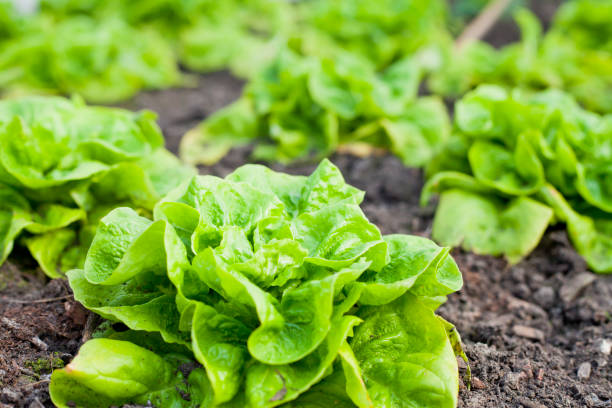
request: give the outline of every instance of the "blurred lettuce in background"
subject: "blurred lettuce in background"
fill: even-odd
[[[377,71],[371,62],[355,54],[338,51],[334,58],[328,57],[301,56],[289,47],[285,47],[259,75],[248,83],[240,100],[217,112],[185,135],[181,147],[181,157],[191,163],[211,164],[223,157],[232,147],[255,143],[254,159],[285,162],[323,157],[331,154],[340,146],[358,144],[388,149],[399,156],[407,166],[424,166],[443,144],[449,133],[450,125],[446,110],[442,102],[434,97],[418,97],[417,92],[424,70],[416,59],[406,58],[395,62],[382,71]]]
[[[178,69],[179,63],[189,69],[200,72],[228,69],[240,77],[252,78],[277,55],[279,49],[289,42],[300,55],[333,58],[338,53],[352,53],[369,61],[377,69],[383,69],[405,57],[415,55],[430,68],[437,68],[441,61],[442,49],[450,46],[452,40],[446,29],[447,7],[444,1],[405,0],[380,2],[375,8],[367,0],[290,2],[283,0],[187,0],[183,1],[161,0],[152,1],[42,0],[39,12],[31,16],[20,16],[12,7],[10,2],[3,0],[0,4],[0,42],[4,51],[0,57],[0,87],[9,92],[57,92],[65,94],[79,93],[88,101],[110,103],[130,98],[141,89],[156,89],[179,85],[183,82]]]
[[[483,42],[473,42],[460,50],[456,50],[449,55],[443,67],[430,78],[429,85],[432,92],[454,98],[459,96],[480,83],[493,83],[539,90],[551,87],[568,91],[586,108],[603,113],[612,112],[612,43],[610,32],[612,24],[612,3],[608,0],[575,0],[564,4],[558,11],[549,30],[543,35],[541,23],[533,14],[525,9],[516,12],[515,17],[521,30],[522,40],[498,50]]]
[[[175,62],[172,50],[159,34],[152,31],[136,30],[118,19],[95,20],[84,16],[79,16],[55,24],[44,18],[23,32],[3,42],[3,51],[0,55],[0,86],[14,93],[21,94],[29,92],[78,94],[91,102],[110,103],[130,98],[142,89],[170,87],[181,83],[181,75]]]

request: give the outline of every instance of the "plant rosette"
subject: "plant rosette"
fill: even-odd
[[[70,365],[53,373],[50,388],[52,400],[58,407],[103,406],[148,402],[161,407],[353,407],[456,407],[458,390],[458,371],[455,353],[461,354],[459,339],[453,327],[434,313],[447,295],[462,288],[462,277],[448,250],[420,236],[384,235],[366,218],[359,206],[365,193],[345,183],[339,170],[326,159],[309,177],[286,175],[258,165],[245,165],[223,179],[210,176],[196,176],[174,189],[155,206],[152,221],[127,208],[116,208],[102,219],[83,268],[67,273],[77,301],[112,322],[121,322],[130,329],[118,332],[107,326],[86,343]]]
[[[516,89],[509,91],[497,85],[482,85],[457,102],[455,110],[455,129],[447,144],[427,167],[428,181],[423,189],[422,200],[425,204],[434,193],[440,193],[440,198],[433,225],[432,238],[441,245],[456,246],[481,254],[504,255],[513,264],[528,255],[539,243],[548,226],[560,221],[565,223],[572,243],[594,272],[612,274],[612,117],[587,111],[580,106],[571,95],[558,90],[532,92]]]
[[[155,122],[155,115],[148,111],[136,113],[114,108],[86,106],[82,101],[55,97],[29,97],[0,101],[0,265],[8,257],[16,240],[26,246],[48,277],[59,277],[62,271],[81,266],[99,219],[116,206],[129,206],[144,214],[151,211],[158,200],[177,184],[195,174],[195,170],[183,164],[163,147],[163,137]]]

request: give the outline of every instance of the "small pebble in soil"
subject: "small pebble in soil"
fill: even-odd
[[[472,377],[471,382],[472,387],[475,389],[485,389],[486,387],[486,386],[483,381],[476,377]]]
[[[565,303],[569,303],[576,299],[583,290],[593,282],[596,278],[594,274],[589,272],[583,272],[573,277],[564,283],[560,290],[560,296]]]
[[[611,406],[612,402],[612,401],[602,401],[597,395],[593,393],[590,393],[585,396],[584,397],[585,402],[588,407],[601,408],[607,408]]]
[[[545,337],[544,332],[538,329],[533,328],[526,326],[518,325],[513,326],[513,331],[515,335],[526,338],[534,340],[544,341]]]
[[[518,284],[517,284],[513,291],[513,294],[517,297],[523,299],[525,299],[531,296],[531,291],[529,287],[524,283],[520,283]]]
[[[589,362],[585,362],[579,365],[577,372],[577,375],[580,380],[586,380],[590,377],[591,373],[591,365]]]
[[[546,408],[545,406],[537,402],[535,402],[523,397],[521,397],[517,400],[519,400],[520,404],[526,408]]]
[[[606,355],[610,355],[612,351],[612,341],[611,341],[607,339],[603,339],[601,340],[600,340],[598,345],[598,349],[602,354]]]
[[[548,308],[554,305],[555,299],[555,291],[552,287],[548,286],[543,286],[537,290],[534,295],[534,299],[538,305],[544,308]]]
[[[510,387],[514,389],[519,389],[520,383],[522,380],[526,378],[526,376],[521,372],[508,372],[504,377],[504,383],[505,383]]]
[[[30,403],[29,408],[45,408],[44,406],[38,398],[36,398]]]

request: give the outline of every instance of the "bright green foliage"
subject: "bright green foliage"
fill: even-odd
[[[0,0],[0,45],[5,40],[19,34],[23,30],[26,23],[24,18],[19,15],[11,1],[7,0]]]
[[[181,63],[191,69],[204,72],[229,68],[236,74],[243,76],[252,74],[258,67],[257,61],[265,61],[276,44],[275,37],[287,30],[293,20],[291,7],[288,2],[280,0],[227,0],[223,1],[209,0],[176,1],[170,0],[142,0],[128,1],[116,0],[106,1],[100,0],[86,1],[45,0],[42,8],[48,15],[71,19],[76,14],[85,13],[97,19],[102,19],[109,15],[115,16],[138,30],[149,29],[155,30],[164,36],[165,46],[172,46],[176,55],[169,58],[174,61],[178,58]]]
[[[365,307],[359,311],[359,315],[365,322],[356,329],[352,345],[356,357],[361,365],[366,386],[377,399],[375,406],[384,407],[443,407],[449,405],[448,397],[453,394],[458,384],[456,374],[445,370],[446,366],[456,363],[456,358],[447,336],[446,330],[431,310],[426,307],[410,293],[393,302],[381,307]]]
[[[5,92],[14,94],[35,93],[79,94],[88,101],[99,103],[112,103],[130,98],[143,89],[159,89],[179,85],[184,82],[178,67],[179,61],[190,69],[204,72],[228,68],[241,77],[251,75],[272,56],[279,43],[277,37],[292,26],[292,9],[286,1],[252,0],[139,1],[65,0],[43,0],[40,12],[28,17],[19,16],[8,3],[0,2],[0,44],[2,51],[0,58],[0,86]]]
[[[190,376],[186,386],[191,387],[191,403],[229,408],[289,406],[296,407],[323,406],[327,403],[364,407],[455,407],[457,399],[458,382],[456,361],[445,324],[433,314],[446,296],[462,287],[461,275],[447,248],[440,248],[425,238],[397,235],[383,237],[358,208],[364,193],[346,184],[337,168],[325,159],[310,177],[285,175],[257,165],[245,165],[223,179],[210,176],[196,176],[174,189],[155,206],[153,222],[128,208],[116,208],[102,219],[83,268],[67,273],[76,298],[88,308],[113,321],[121,321],[133,331],[147,332],[169,348],[189,347],[189,355],[204,367],[206,379]],[[119,338],[111,334],[111,340],[90,340],[72,363],[52,376],[51,396],[59,407],[67,406],[71,395],[92,395],[115,404],[141,401],[181,380],[168,374],[168,352],[150,346],[143,350],[143,335]],[[149,375],[159,372],[159,381],[149,382]],[[82,398],[77,406],[97,406]],[[192,406],[182,400],[171,406]]]
[[[459,190],[453,189],[442,192],[433,227],[435,239],[448,245],[455,246],[462,246],[466,249],[479,254],[506,255],[509,261],[516,262],[536,247],[552,218],[552,210],[548,207],[526,197],[519,197],[507,203],[494,196],[487,196]]]
[[[516,19],[522,33],[522,41],[497,50],[482,42],[473,43],[449,56],[445,65],[430,81],[430,87],[434,92],[450,96],[459,96],[475,85],[483,83],[494,83],[531,89],[558,88],[573,94],[581,104],[589,109],[605,113],[612,112],[612,36],[610,32],[612,25],[612,2],[608,0],[577,0],[566,2],[559,10],[548,32],[542,36],[542,28],[537,18],[525,9],[516,13]]]
[[[82,265],[84,256],[99,219],[113,207],[127,205],[146,212],[151,210],[160,197],[193,173],[192,169],[184,166],[163,147],[163,138],[155,122],[155,115],[149,112],[134,113],[117,109],[85,106],[82,102],[53,97],[33,97],[0,101],[0,263],[4,261],[11,251],[15,239],[20,236],[47,275],[57,277],[60,270]]]
[[[341,145],[367,145],[389,149],[410,166],[421,166],[431,159],[448,135],[449,123],[444,105],[435,97],[416,98],[423,74],[439,64],[441,51],[450,41],[444,30],[445,4],[440,1],[405,0],[379,2],[375,8],[367,1],[335,1],[319,0],[296,5],[297,29],[285,32],[290,38],[268,49],[274,54],[262,52],[270,60],[263,66],[257,58],[253,64],[263,68],[252,78],[240,100],[216,113],[184,136],[181,151],[182,158],[191,163],[211,164],[220,159],[233,147],[255,143],[254,159],[285,162],[329,156]]]
[[[449,129],[447,113],[441,101],[433,97],[417,98],[417,92],[423,69],[416,60],[404,59],[396,62],[378,74],[368,61],[351,54],[339,53],[332,58],[302,57],[289,48],[284,48],[269,66],[248,84],[242,99],[216,113],[186,135],[181,150],[183,159],[193,163],[212,163],[221,158],[231,147],[256,142],[254,157],[258,159],[286,162],[313,157],[323,157],[334,152],[340,144],[364,143],[389,149],[400,157],[406,165],[421,166],[430,160],[447,136]]]
[[[97,20],[81,16],[56,23],[44,18],[29,22],[26,29],[20,34],[2,43],[3,51],[0,57],[0,86],[14,93],[36,92],[40,93],[59,92],[66,94],[77,93],[89,101],[108,103],[130,98],[142,89],[171,87],[180,83],[180,74],[171,49],[162,37],[151,31],[135,30],[119,19],[113,18]]]
[[[444,0],[378,0],[374,8],[370,0],[315,0],[298,3],[299,32],[295,33],[303,53],[307,55],[314,55],[333,58],[339,53],[348,52],[366,58],[379,69],[383,69],[402,58],[415,55],[419,58],[427,61],[431,68],[439,63],[441,49],[449,45],[452,41],[446,29],[447,6]]]
[[[199,10],[180,31],[178,39],[179,59],[187,68],[200,72],[206,72],[228,68],[236,75],[249,78],[256,74],[273,56],[281,42],[280,37],[288,33],[293,26],[294,15],[290,3],[283,0],[236,0],[230,1],[200,0]]]
[[[261,63],[274,56],[277,48],[284,40],[278,41],[280,37],[296,42],[303,53],[309,55],[332,57],[341,49],[365,57],[381,69],[406,56],[429,49],[430,56],[426,56],[434,66],[439,57],[439,47],[449,43],[450,39],[445,30],[446,5],[443,0],[398,0],[379,2],[374,9],[368,1],[360,0],[352,2],[319,0],[302,4],[283,0],[196,0],[184,1],[162,0],[109,1],[95,0],[43,0],[43,10],[46,15],[62,18],[85,14],[99,18],[114,14],[133,27],[153,27],[171,41],[177,50],[180,61],[190,68],[201,72],[230,67],[236,74],[249,76],[256,72]]]
[[[237,76],[252,78],[276,56],[279,49],[289,42],[302,55],[334,59],[338,53],[351,53],[366,60],[379,71],[406,57],[415,57],[423,67],[431,69],[439,66],[444,49],[449,47],[451,40],[446,30],[446,5],[444,0],[386,0],[373,7],[369,1],[316,0],[304,3],[281,0],[193,0],[185,1],[163,0],[42,0],[40,11],[33,16],[21,18],[5,0],[0,0],[0,41],[3,51],[0,61],[0,87],[11,92],[41,92],[78,93],[88,100],[96,102],[114,102],[129,98],[142,89],[163,88],[180,84],[182,80],[177,67],[179,63],[200,73],[229,68]]]
[[[612,272],[609,260],[612,253],[612,166],[612,117],[599,115],[583,110],[569,95],[553,90],[531,94],[516,90],[509,92],[498,86],[484,85],[467,95],[456,104],[454,133],[444,151],[428,166],[429,180],[424,189],[422,199],[425,204],[434,192],[441,192],[440,202],[434,223],[433,236],[436,241],[449,246],[459,245],[478,253],[505,254],[512,263],[528,254],[537,244],[553,217],[567,223],[570,236],[575,246],[595,271],[603,273]]]
[[[199,392],[202,382],[206,381],[204,370],[199,368],[185,374],[179,369],[185,364],[189,364],[190,360],[183,354],[169,352],[155,341],[141,346],[125,340],[108,338],[97,338],[89,341],[83,345],[74,360],[64,368],[53,372],[50,393],[52,400],[57,407],[106,407],[122,405],[123,400],[141,404],[152,404],[159,407],[198,408],[203,397]],[[131,341],[137,336],[130,336]]]

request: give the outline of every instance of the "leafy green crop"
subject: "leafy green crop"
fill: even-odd
[[[172,50],[162,37],[153,32],[134,29],[117,19],[94,20],[83,15],[54,24],[43,18],[28,24],[29,28],[20,34],[2,43],[3,51],[0,57],[0,86],[14,93],[37,92],[60,92],[66,94],[77,93],[89,101],[107,103],[127,99],[143,89],[169,87],[180,83],[181,77]]]
[[[368,61],[351,54],[339,53],[333,58],[302,57],[286,46],[272,63],[250,82],[240,100],[216,113],[186,135],[183,140],[181,152],[184,159],[193,163],[211,163],[217,161],[232,147],[257,142],[254,158],[285,162],[312,157],[331,155],[341,144],[364,143],[389,149],[400,157],[407,165],[418,166],[425,164],[448,135],[449,125],[446,111],[441,101],[433,97],[417,98],[417,92],[422,73],[420,63],[410,59],[400,60],[379,74]]]
[[[549,31],[543,36],[541,25],[537,18],[527,10],[521,10],[515,16],[522,33],[522,41],[497,50],[482,42],[472,43],[448,58],[447,64],[430,79],[430,88],[436,93],[451,96],[459,96],[472,87],[481,83],[492,83],[533,89],[558,88],[573,94],[581,104],[589,109],[605,113],[612,112],[612,38],[610,32],[612,24],[612,3],[608,0],[578,0],[566,2],[559,10]]]
[[[14,240],[20,237],[45,272],[52,277],[58,276],[59,271],[81,265],[99,219],[112,208],[126,205],[146,212],[151,210],[160,197],[182,180],[192,175],[194,170],[183,165],[171,154],[163,148],[163,138],[155,122],[155,114],[146,111],[135,113],[117,109],[86,106],[78,100],[72,101],[57,97],[31,97],[0,101],[0,264],[4,261],[13,248]]]
[[[182,2],[164,0],[154,1],[82,1],[47,0],[42,2],[40,13],[27,17],[19,16],[8,3],[0,2],[0,44],[3,50],[0,60],[0,87],[5,92],[16,94],[33,93],[49,93],[78,94],[87,100],[98,103],[111,103],[130,98],[143,89],[158,89],[179,85],[184,81],[178,67],[179,61],[193,70],[208,71],[231,68],[234,73],[243,76],[251,75],[272,56],[278,42],[276,36],[292,24],[291,9],[286,1],[250,0],[219,1],[205,0]]]
[[[191,407],[312,407],[344,406],[455,407],[458,387],[456,358],[447,332],[448,324],[434,314],[435,309],[463,284],[460,273],[447,248],[441,248],[425,238],[403,235],[383,236],[358,208],[364,193],[346,184],[337,168],[325,160],[310,177],[285,175],[257,165],[245,165],[223,179],[197,175],[172,191],[155,206],[152,221],[127,208],[117,208],[103,218],[88,253],[84,268],[70,271],[68,277],[75,296],[85,307],[112,321],[123,322],[130,330],[118,333],[108,330],[86,344],[72,363],[53,374],[50,391],[57,407],[113,405],[151,400],[162,406]],[[185,358],[203,365],[189,374],[176,368]]]
[[[302,53],[329,58],[341,53],[348,52],[367,59],[378,69],[383,69],[400,59],[418,54],[434,66],[438,65],[441,48],[450,45],[451,39],[446,29],[447,9],[446,0],[379,0],[374,8],[369,0],[315,0],[306,2],[298,2],[299,32],[295,33],[300,45]]]
[[[443,50],[451,42],[444,28],[446,11],[444,2],[415,0],[385,1],[374,7],[367,1],[316,1],[297,4],[293,13],[297,29],[285,29],[275,45],[263,53],[264,64],[259,57],[250,62],[258,67],[258,75],[252,76],[241,99],[212,116],[184,137],[181,157],[191,163],[212,164],[222,157],[234,146],[257,144],[253,155],[255,159],[284,162],[329,156],[341,145],[374,146],[391,150],[409,166],[422,166],[432,157],[448,135],[449,123],[444,105],[435,97],[417,98],[419,85],[425,73],[438,65]]]
[[[177,1],[171,0],[97,1],[81,1],[47,0],[42,3],[45,14],[71,20],[75,15],[86,14],[98,20],[112,15],[139,30],[153,30],[164,36],[165,46],[174,48],[176,55],[170,56],[168,60],[178,60],[190,69],[203,72],[229,68],[238,76],[248,76],[256,72],[259,66],[258,61],[265,61],[273,55],[272,51],[276,46],[275,36],[288,30],[293,20],[293,10],[289,3],[283,0],[227,0],[223,1],[209,0]]]
[[[88,100],[96,102],[114,102],[129,98],[142,89],[170,87],[181,83],[178,62],[190,69],[203,72],[229,68],[237,76],[252,78],[277,55],[279,49],[289,42],[303,55],[333,59],[337,53],[351,53],[366,60],[379,71],[404,58],[412,55],[429,69],[439,66],[443,48],[450,46],[451,40],[446,30],[446,3],[442,0],[417,0],[385,1],[372,8],[370,2],[362,0],[348,2],[321,0],[305,2],[289,2],[285,0],[193,0],[187,1],[151,0],[42,0],[40,12],[30,17],[20,17],[7,2],[0,0],[0,42],[4,49],[0,62],[0,88],[15,92],[45,92],[78,93]]]
[[[285,41],[276,41],[276,37],[292,38],[305,55],[332,57],[340,50],[356,54],[369,60],[379,68],[384,68],[397,60],[427,48],[437,54],[437,47],[450,43],[450,38],[445,29],[447,9],[444,0],[398,0],[379,2],[375,8],[366,0],[355,0],[351,2],[322,0],[303,2],[288,2],[284,0],[227,0],[222,2],[213,0],[174,1],[168,0],[103,1],[99,0],[43,0],[43,11],[50,16],[65,18],[83,13],[98,18],[114,14],[134,27],[153,27],[171,40],[178,49],[180,61],[193,70],[204,71],[228,67],[240,75],[254,74],[261,61],[274,56],[274,50]]]
[[[518,90],[509,92],[499,86],[483,85],[460,100],[455,107],[455,130],[443,152],[429,164],[428,171],[430,177],[423,191],[422,201],[426,203],[434,192],[442,193],[433,228],[433,239],[445,245],[460,246],[478,253],[505,254],[512,263],[528,254],[537,244],[548,225],[555,220],[566,222],[572,242],[595,272],[612,273],[612,116],[601,116],[582,109],[570,95],[554,90],[531,94]]]

